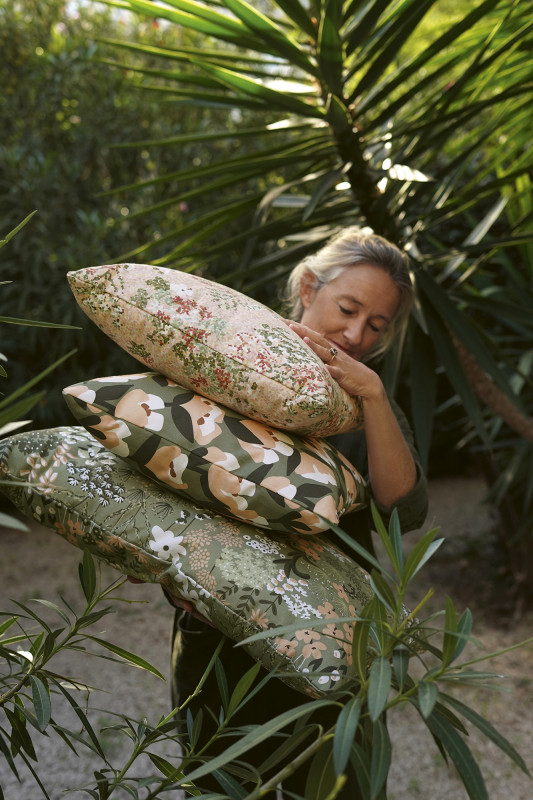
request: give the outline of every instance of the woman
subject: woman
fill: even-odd
[[[422,526],[427,512],[427,488],[406,418],[395,404],[389,400],[379,376],[367,363],[383,353],[397,337],[402,336],[412,303],[413,291],[406,258],[399,249],[380,237],[349,227],[314,255],[306,258],[293,270],[288,283],[290,318],[287,323],[325,363],[330,373],[348,393],[361,398],[364,412],[364,430],[329,438],[335,445],[367,479],[375,502],[385,520],[396,507],[403,532]],[[193,692],[221,638],[218,632],[183,609],[176,614],[173,635],[173,702],[178,706]],[[265,722],[280,713],[309,700],[274,678],[230,721],[233,726]],[[217,728],[208,707],[217,719],[220,705],[220,689],[213,669],[201,691],[188,705],[194,718],[203,711],[201,741],[205,743]],[[220,655],[230,694],[241,676],[254,664],[245,652],[226,641]],[[341,526],[371,552],[371,524],[368,509],[343,516]],[[260,765],[284,740],[274,738],[242,757],[247,762]],[[304,796],[307,765],[284,782],[284,789]],[[359,792],[356,777],[351,773],[339,798],[358,798]],[[327,728],[334,724],[338,710],[315,713],[312,721]],[[212,778],[200,781],[201,787],[220,791],[220,783]],[[221,739],[219,751],[234,741]]]

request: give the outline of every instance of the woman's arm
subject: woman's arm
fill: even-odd
[[[414,460],[393,412],[382,383],[377,374],[373,373],[377,380],[373,389],[364,394],[361,388],[361,394],[364,416],[364,428],[367,444],[369,479],[375,499],[384,507],[390,509],[400,500],[413,490],[417,481],[417,473]],[[373,378],[367,384],[373,383]]]

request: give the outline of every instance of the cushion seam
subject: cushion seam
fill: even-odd
[[[229,355],[221,353],[211,346],[204,343],[198,339],[194,340],[211,353],[222,355],[229,360],[243,368],[244,367],[249,375],[258,375],[272,382],[274,385],[286,388],[283,383],[278,380],[260,373]],[[141,308],[137,305],[128,299],[112,293],[105,289],[104,293],[118,301],[145,313],[154,319],[158,319],[161,322],[155,313]],[[313,398],[313,392],[306,392],[301,389],[295,391],[291,389],[291,392],[297,397],[306,397]],[[167,322],[163,322],[162,325],[171,330],[176,330],[183,334],[185,330]],[[331,413],[330,406],[324,406],[324,411],[321,413]]]

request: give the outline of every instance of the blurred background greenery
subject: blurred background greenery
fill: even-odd
[[[61,395],[61,388],[90,374],[112,374],[138,370],[139,365],[98,331],[78,308],[64,276],[70,270],[119,261],[124,253],[133,251],[147,239],[162,243],[150,254],[154,258],[165,251],[164,233],[170,224],[174,231],[187,216],[186,201],[159,215],[140,213],[166,196],[155,183],[132,196],[101,196],[107,189],[143,180],[155,180],[161,174],[206,161],[213,153],[236,148],[232,141],[192,141],[176,151],[167,147],[117,148],[121,143],[213,130],[227,126],[225,110],[175,106],[154,93],[133,88],[131,71],[114,69],[95,60],[109,56],[110,47],[98,42],[103,36],[128,42],[133,36],[156,48],[163,39],[166,47],[188,35],[161,29],[156,20],[131,24],[124,17],[97,3],[68,3],[63,0],[0,0],[0,154],[0,236],[5,236],[35,209],[37,215],[2,251],[2,280],[13,282],[2,287],[2,313],[82,327],[62,334],[41,328],[2,327],[1,352],[7,357],[8,387],[17,388],[73,347],[78,351],[44,383],[47,392],[32,413],[34,428],[63,424],[69,419]],[[131,62],[149,68],[154,60],[148,55],[136,54]]]

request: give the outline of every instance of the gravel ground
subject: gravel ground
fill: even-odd
[[[434,606],[441,609],[445,594],[452,596],[460,613],[468,602],[474,613],[474,633],[483,652],[494,652],[532,636],[533,617],[495,621],[490,606],[490,569],[481,564],[477,554],[489,540],[493,522],[490,511],[482,503],[484,485],[476,478],[449,478],[430,481],[430,523],[436,521],[447,540],[442,554],[435,557],[413,588],[412,603],[420,599],[429,585],[435,588]],[[37,597],[57,603],[60,595],[80,609],[82,605],[78,576],[79,551],[41,526],[33,526],[30,535],[0,528],[0,594],[2,610],[11,610],[10,600],[24,602]],[[139,720],[146,716],[152,724],[170,710],[168,682],[126,665],[75,653],[53,663],[57,672],[73,676],[104,689],[92,695],[90,717],[95,730],[116,722],[121,712]],[[464,800],[467,796],[461,782],[446,764],[416,716],[401,712],[388,715],[394,751],[389,783],[389,800]],[[499,682],[505,691],[463,688],[458,696],[492,722],[517,748],[533,772],[533,681],[531,675],[533,647],[528,645],[491,661],[490,669],[507,677]],[[116,604],[116,612],[105,618],[90,631],[147,659],[168,678],[168,641],[173,612],[158,587],[125,585],[119,596],[142,602]],[[81,790],[63,794],[89,781],[94,786],[93,770],[102,767],[98,759],[84,755],[79,759],[55,735],[34,737],[39,762],[37,770],[52,800],[67,796],[77,800],[89,796]],[[533,784],[504,754],[473,731],[470,744],[484,775],[490,800],[532,800]],[[6,800],[40,800],[43,795],[26,769],[20,769],[20,782],[16,780],[0,754],[0,785]],[[102,736],[109,756],[116,766],[124,764],[130,751],[126,740],[107,733]],[[72,715],[58,703],[54,710],[55,719],[72,725]],[[105,566],[103,572],[105,583],[113,581],[117,574]],[[416,532],[405,537],[407,547],[416,541]]]

